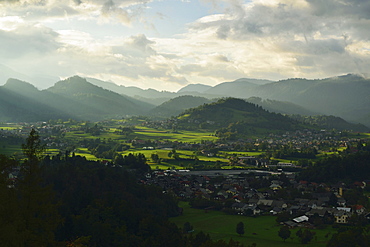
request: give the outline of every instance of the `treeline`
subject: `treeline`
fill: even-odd
[[[291,118],[303,123],[308,124],[314,126],[318,126],[321,128],[331,129],[344,130],[349,130],[363,132],[368,132],[369,128],[362,124],[354,124],[346,122],[345,120],[339,117],[333,116],[320,115],[312,116],[306,116],[295,114],[294,115],[290,115]]]
[[[134,247],[147,246],[177,246],[181,247],[200,246],[241,246],[238,242],[212,241],[209,236],[201,232],[192,234],[184,233],[175,224],[168,222],[168,217],[175,216],[180,212],[176,201],[172,196],[162,193],[161,188],[140,184],[137,173],[131,173],[135,168],[135,164],[141,164],[145,162],[143,155],[132,155],[119,158],[116,164],[103,164],[99,162],[88,161],[83,157],[67,153],[51,157],[43,155],[43,147],[36,132],[32,131],[22,148],[27,160],[20,162],[4,155],[0,155],[0,198],[1,202],[0,213],[0,240],[2,246],[22,246],[26,247],[41,246],[89,246],[93,247],[116,246],[130,246]],[[10,179],[10,174],[18,173],[18,180]]]
[[[111,139],[105,140],[99,139],[101,138],[98,138],[94,139],[84,139],[78,143],[80,146],[85,147],[96,157],[99,158],[109,159],[113,159],[117,153],[118,152],[124,151],[130,148],[131,147],[127,144],[122,143],[115,141]]]
[[[283,145],[278,149],[274,150],[272,153],[272,157],[279,159],[293,158],[308,159],[315,159],[318,152],[316,148],[314,147],[303,147],[299,149],[294,148],[290,145]]]
[[[356,147],[348,147],[346,151],[341,154],[327,157],[327,158],[318,161],[301,172],[299,176],[299,179],[317,182],[337,182],[339,181],[350,182],[368,180],[370,175],[370,143],[364,143],[360,142]]]

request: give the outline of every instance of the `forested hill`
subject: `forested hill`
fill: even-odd
[[[261,131],[266,133],[276,130],[294,130],[302,127],[298,122],[280,114],[271,113],[254,104],[246,102],[245,100],[234,98],[225,98],[213,103],[207,104],[187,110],[177,117],[179,128],[193,128],[210,129],[214,130],[223,128],[222,132],[231,132],[243,135],[254,131],[255,132]]]
[[[319,115],[313,116],[291,115],[290,117],[304,123],[323,128],[327,129],[348,130],[356,131],[361,132],[368,132],[370,128],[362,124],[354,124],[350,123],[339,117],[331,116]]]
[[[127,115],[139,115],[145,113],[154,106],[144,102],[101,88],[90,83],[81,77],[75,76],[62,81],[57,82],[54,86],[46,90],[39,90],[29,83],[14,79],[9,79],[5,85],[0,87],[0,121],[8,122],[33,121],[47,121],[51,119],[66,119],[70,118],[78,120],[100,120],[111,117],[121,117]]]
[[[73,115],[65,111],[56,109],[52,103],[56,104],[60,103],[58,96],[49,98],[53,100],[49,103],[48,99],[49,95],[41,92],[35,87],[28,83],[13,79],[9,79],[5,85],[0,87],[0,121],[5,122],[39,121],[46,121],[50,119],[65,119],[72,118]],[[67,100],[64,104],[73,107]]]
[[[185,96],[180,96],[165,102],[151,110],[150,113],[151,116],[160,117],[169,117],[178,115],[184,111],[190,108],[196,107],[203,104],[209,103],[212,101],[208,99],[203,97],[192,96],[188,95],[183,95]]]
[[[138,115],[142,114],[154,106],[123,95],[113,92],[94,85],[90,83],[83,78],[76,76],[58,82],[52,87],[46,90],[57,95],[65,97],[69,100],[76,102],[76,109],[84,109],[85,110],[83,117],[91,119],[100,116],[107,116],[130,114]],[[80,114],[83,114],[81,111]]]

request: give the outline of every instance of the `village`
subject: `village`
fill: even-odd
[[[363,181],[348,185],[342,182],[330,185],[323,183],[319,184],[306,181],[295,181],[295,173],[274,172],[240,171],[169,171],[156,171],[146,177],[141,183],[157,185],[162,188],[163,193],[171,194],[180,200],[188,201],[192,207],[206,210],[221,210],[227,213],[251,217],[259,217],[265,215],[275,215],[279,223],[292,227],[300,227],[315,228],[324,225],[346,224],[350,223],[355,224],[367,224],[370,219],[370,215],[365,206],[357,203],[362,200],[366,202],[367,198],[353,192],[364,189],[370,181]]]

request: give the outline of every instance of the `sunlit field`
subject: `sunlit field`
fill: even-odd
[[[135,127],[134,134],[137,138],[146,140],[148,139],[165,140],[185,142],[195,143],[199,143],[202,141],[213,141],[218,139],[218,138],[214,136],[212,132],[204,132],[184,131],[172,132],[164,130],[158,130],[150,128],[139,126],[141,127]]]

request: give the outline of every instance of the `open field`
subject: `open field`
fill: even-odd
[[[98,158],[97,159],[94,155],[93,156],[87,148],[77,148],[76,153],[75,151],[75,155],[78,155],[83,156],[88,160],[92,160],[96,161],[99,160],[103,160]]]
[[[0,123],[0,130],[10,130],[19,129],[21,126],[17,124],[13,123]]]
[[[207,156],[187,150],[176,150],[179,159],[177,160],[168,156],[170,149],[160,149],[146,150],[141,147],[135,147],[127,142],[134,139],[144,141],[150,141],[198,143],[203,143],[209,141],[214,141],[218,139],[213,132],[200,130],[196,131],[185,131],[187,130],[176,131],[152,128],[140,126],[134,126],[126,127],[132,130],[125,134],[119,133],[122,129],[121,126],[126,126],[123,120],[112,120],[99,125],[102,130],[99,135],[94,135],[85,132],[82,128],[86,123],[75,124],[67,122],[64,123],[70,126],[73,130],[65,133],[64,140],[69,145],[77,148],[76,155],[80,155],[92,160],[98,160],[90,151],[85,148],[81,148],[77,145],[83,140],[91,140],[99,139],[103,142],[112,142],[131,146],[131,148],[125,151],[118,153],[125,155],[132,153],[136,154],[141,153],[145,155],[148,160],[149,165],[154,169],[158,168],[163,169],[173,168],[180,169],[193,167],[196,163],[203,169],[211,168],[212,163],[219,168],[231,169],[236,167],[229,167],[229,156],[259,156],[265,152],[259,151],[244,152],[232,151],[219,151],[216,156]],[[0,143],[0,152],[9,155],[22,152],[20,146],[3,144]],[[18,124],[11,124],[1,123],[0,129],[8,130],[20,128]],[[336,152],[320,152],[317,156],[318,159],[343,151],[344,148],[338,148]],[[150,158],[152,154],[157,154],[162,160],[161,164],[154,163]],[[363,138],[370,138],[370,133],[353,133],[352,136]],[[285,162],[297,162],[299,158],[274,159],[270,159]],[[50,155],[58,153],[58,150],[48,151]],[[91,122],[88,126],[92,126]]]
[[[132,135],[136,136],[138,139],[142,139],[146,140],[150,139],[175,141],[195,143],[199,143],[202,141],[213,141],[218,139],[218,138],[214,136],[212,132],[204,132],[198,131],[200,132],[188,131],[181,131],[171,132],[167,130],[159,130],[151,128],[146,127],[136,126]]]
[[[219,211],[208,211],[190,208],[187,202],[180,202],[179,206],[184,208],[184,213],[180,216],[171,218],[170,221],[178,225],[182,229],[184,222],[188,222],[194,227],[195,233],[202,231],[209,234],[213,240],[219,240],[221,239],[227,241],[230,239],[236,240],[242,243],[246,246],[256,242],[258,247],[283,246],[302,246],[295,233],[298,229],[292,229],[291,238],[285,242],[277,235],[280,227],[276,222],[274,216],[260,216],[255,218],[235,215],[228,215]],[[330,226],[326,229],[313,229],[316,233],[315,237],[310,244],[304,246],[325,246],[328,239],[324,236],[327,234],[336,232]],[[236,226],[238,222],[243,222],[245,227],[245,233],[242,237],[236,234]]]

